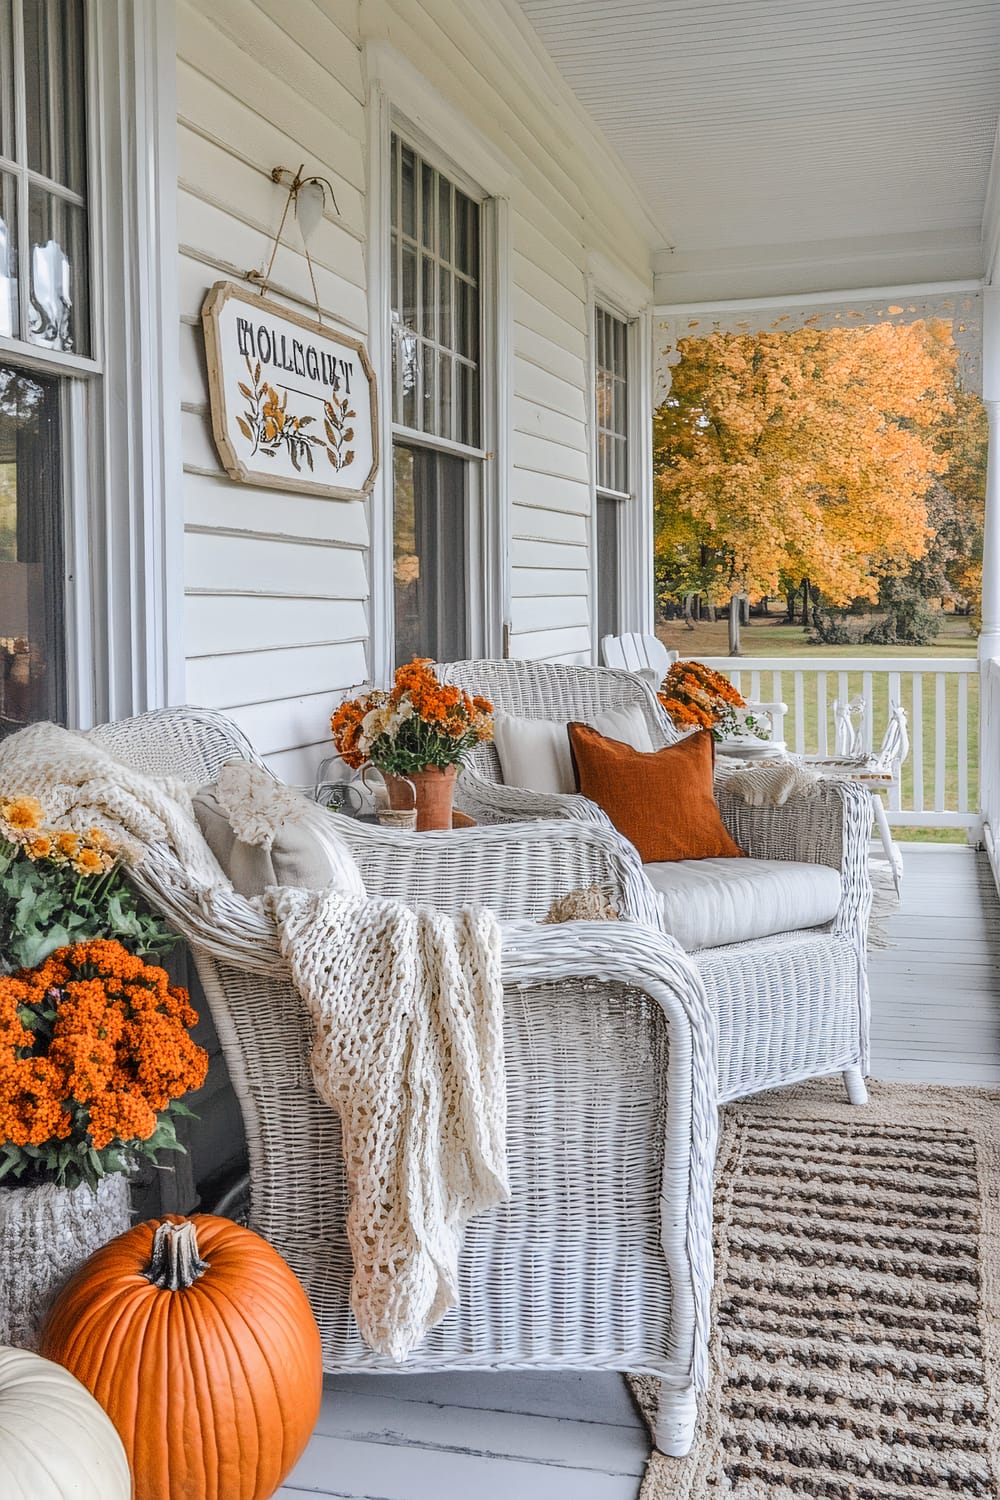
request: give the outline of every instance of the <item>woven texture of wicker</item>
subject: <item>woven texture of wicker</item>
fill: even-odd
[[[779,1085],[843,1071],[851,1100],[863,1102],[869,1050],[869,1000],[865,944],[872,896],[867,857],[873,810],[866,790],[841,780],[822,780],[777,806],[750,806],[718,778],[715,790],[723,819],[736,843],[753,858],[823,863],[840,871],[843,892],[836,918],[828,928],[793,931],[729,947],[701,950],[693,955],[719,1013],[719,1097],[723,1102]],[[518,716],[570,721],[632,704],[641,706],[655,748],[674,742],[678,736],[647,681],[636,675],[613,669],[511,660],[481,660],[439,665],[438,676],[469,691],[487,694],[497,707]],[[610,899],[638,918],[660,926],[659,906],[634,849],[613,830],[603,812],[584,797],[543,795],[502,784],[498,758],[490,745],[476,749],[460,779],[456,801],[482,824],[560,818],[590,827],[592,838],[603,832],[606,850],[618,842],[617,870],[628,870],[627,889],[614,890],[610,868],[600,880]]]
[[[406,1363],[414,1371],[477,1368],[602,1368],[649,1372],[661,1378],[662,1442],[671,1451],[687,1451],[693,1429],[694,1391],[704,1385],[711,1282],[711,1188],[716,1136],[717,1018],[695,964],[653,926],[654,905],[641,866],[613,830],[565,821],[491,827],[424,835],[374,828],[345,819],[337,826],[351,843],[370,893],[454,912],[471,901],[490,906],[502,919],[510,1202],[471,1223],[459,1262],[459,1302]],[[198,901],[175,862],[153,853],[136,872],[146,894],[174,923],[191,946],[244,1118],[251,1166],[251,1224],[278,1248],[303,1282],[320,1325],[326,1369],[388,1369],[392,1363],[364,1346],[350,1311],[351,1258],[346,1234],[347,1192],[338,1118],[317,1096],[309,1068],[311,1033],[304,1006],[280,954],[274,926],[257,907],[226,891]],[[172,708],[95,730],[95,737],[137,768],[213,781],[226,759],[260,759],[220,714]],[[614,893],[625,922],[602,922],[536,926],[556,898],[591,884]]]

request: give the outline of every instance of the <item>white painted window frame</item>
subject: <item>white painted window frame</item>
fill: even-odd
[[[510,167],[483,136],[390,43],[367,44],[369,208],[368,272],[369,350],[380,391],[380,451],[385,455],[369,501],[370,538],[370,678],[382,685],[392,680],[394,619],[392,489],[392,447],[394,436],[480,460],[468,468],[479,493],[469,495],[470,547],[479,564],[469,570],[469,601],[473,652],[501,656],[510,630],[510,420],[513,334],[510,265]],[[481,205],[481,449],[472,449],[393,425],[389,395],[391,378],[390,275],[390,140],[394,131]]]
[[[174,7],[154,0],[85,0],[87,41],[88,201],[90,218],[92,357],[85,359],[6,338],[0,339],[0,359],[63,379],[61,406],[63,452],[68,723],[81,727],[184,699],[182,505],[178,349]]]
[[[592,251],[587,279],[587,343],[589,452],[590,460],[590,589],[591,653],[594,664],[601,664],[598,622],[597,428],[596,415],[596,312],[599,306],[627,324],[628,475],[628,498],[619,502],[620,616],[619,631],[654,632],[653,582],[652,405],[652,290]]]

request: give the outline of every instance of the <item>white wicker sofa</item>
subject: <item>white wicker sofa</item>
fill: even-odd
[[[472,1222],[460,1265],[461,1302],[405,1364],[406,1371],[537,1367],[645,1371],[661,1379],[657,1444],[665,1453],[684,1454],[693,1440],[696,1390],[705,1386],[712,1269],[711,1198],[716,1129],[714,1017],[697,971],[680,949],[641,920],[618,923],[610,946],[605,923],[537,926],[522,919],[504,927],[505,1039],[508,1074],[508,1153],[513,1193],[511,1203]],[[278,950],[275,931],[256,906],[227,891],[205,905],[194,898],[175,859],[154,848],[135,872],[136,883],[183,935],[191,948],[243,1114],[250,1158],[251,1224],[282,1252],[304,1284],[321,1329],[325,1368],[331,1371],[395,1369],[363,1346],[349,1310],[351,1259],[345,1232],[346,1196],[338,1119],[314,1091],[309,1068],[310,1034],[304,1009]],[[645,891],[632,878],[616,837],[570,822],[420,835],[372,828],[343,817],[337,825],[351,845],[370,893],[454,911],[467,902],[489,905],[505,920],[538,915],[558,895],[592,881],[619,880],[626,916],[644,918]],[[92,731],[116,756],[143,771],[211,782],[227,759],[260,760],[235,725],[209,711],[179,708],[151,713]]]
[[[620,862],[631,862],[630,885],[644,884],[651,922],[675,934],[693,954],[719,1015],[719,1097],[723,1101],[799,1080],[842,1072],[851,1102],[865,1103],[869,1044],[869,1002],[865,943],[872,894],[867,863],[872,814],[868,794],[861,788],[830,779],[779,807],[752,807],[715,784],[724,823],[749,860],[696,860],[643,868],[634,847],[616,835],[604,813],[584,796],[541,794],[504,784],[495,747],[486,744],[473,753],[457,784],[457,802],[481,824],[562,817],[599,829],[624,845]],[[512,660],[472,660],[437,666],[440,678],[489,697],[496,707],[521,718],[590,722],[600,714],[634,705],[641,709],[654,749],[678,738],[649,685],[640,676],[619,670]],[[814,887],[804,906],[798,899],[797,887]],[[807,926],[788,913],[812,912]]]

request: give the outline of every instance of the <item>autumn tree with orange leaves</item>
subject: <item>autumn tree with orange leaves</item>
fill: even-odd
[[[938,320],[896,325],[712,334],[680,340],[670,393],[653,418],[657,570],[673,592],[700,591],[716,606],[743,592],[753,601],[807,578],[835,605],[859,598],[877,599],[880,578],[905,571],[925,552],[932,533],[928,523],[928,495],[948,464],[937,443],[938,426],[953,409],[957,355],[948,322]]]

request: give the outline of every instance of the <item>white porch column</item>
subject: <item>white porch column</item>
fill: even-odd
[[[1000,723],[993,722],[990,685],[987,680],[986,662],[1000,657],[1000,288],[986,287],[983,293],[983,398],[989,422],[989,434],[985,505],[982,577],[981,630],[978,643],[978,656],[980,664],[980,808],[984,817],[992,822],[1000,809]]]

